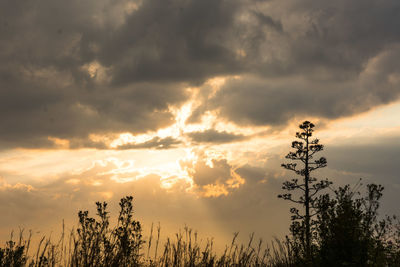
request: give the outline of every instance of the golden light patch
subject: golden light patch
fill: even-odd
[[[27,184],[18,183],[13,186],[11,187],[14,189],[18,189],[28,191],[26,192],[30,192],[36,189],[32,186]]]
[[[0,190],[13,189],[25,191],[30,192],[34,190],[35,190],[35,188],[29,184],[17,183],[14,185],[8,183],[4,178],[0,177]]]
[[[227,152],[223,150],[211,149],[209,149],[203,152],[204,154],[205,162],[206,166],[211,167],[209,168],[214,168],[214,160],[222,160],[227,158]]]
[[[229,188],[236,189],[238,188],[245,183],[245,179],[244,179],[233,170],[231,170],[231,176],[232,178],[226,181],[226,184]]]
[[[89,63],[82,66],[82,70],[83,69],[88,73],[91,78],[95,78],[97,75],[97,73],[101,66],[97,61],[96,61]]]
[[[97,192],[97,196],[98,195],[103,198],[107,200],[112,198],[113,196],[113,192],[109,191],[105,192]]]
[[[92,186],[96,186],[95,187],[103,185],[103,182],[100,180],[94,180],[92,181],[91,181],[90,185]]]
[[[147,134],[133,135],[130,133],[120,133],[119,136],[110,142],[110,148],[117,148],[117,147],[129,144],[137,144],[144,143],[151,140],[152,139],[157,135],[155,134]]]
[[[209,184],[202,187],[202,189],[203,190],[200,194],[201,196],[206,197],[218,197],[222,195],[228,195],[229,193],[224,184]]]
[[[93,61],[93,62],[85,64],[80,68],[89,75],[89,77],[96,81],[102,82],[106,82],[109,81],[110,77],[107,75],[107,71],[108,69],[103,66],[97,61]],[[92,49],[96,50],[96,46],[94,43]]]
[[[125,10],[128,15],[132,14],[134,11],[138,10],[139,6],[137,3],[133,2],[130,2],[130,1],[126,3],[125,6]]]
[[[133,142],[131,141],[133,136],[133,135],[129,133],[122,133],[115,139],[110,143],[110,148],[116,148],[125,144]]]
[[[229,77],[215,77],[208,80],[207,79],[206,85],[210,85],[215,91],[213,92],[215,93],[216,90],[219,90],[226,82]],[[213,96],[212,94],[211,97]]]
[[[76,185],[80,183],[80,180],[75,178],[71,179],[69,179],[64,182],[68,184]]]
[[[97,174],[101,176],[105,176],[109,175],[110,179],[118,183],[124,183],[129,182],[140,179],[146,176],[149,172],[143,168],[137,168],[134,164],[134,160],[121,160],[117,158],[113,157],[114,158],[108,158],[101,163],[108,169],[105,171]]]
[[[48,140],[52,141],[57,148],[64,149],[68,149],[70,144],[69,140],[65,139],[58,138],[49,136],[48,139]]]
[[[171,189],[175,184],[179,182],[180,178],[176,176],[171,176],[173,177],[169,177],[161,179],[161,187],[165,189]]]

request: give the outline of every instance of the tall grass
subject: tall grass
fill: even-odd
[[[35,267],[60,266],[110,267],[117,266],[156,266],[167,267],[171,266],[184,267],[211,266],[294,266],[290,254],[289,242],[276,239],[269,245],[260,240],[254,241],[254,234],[250,235],[248,244],[237,244],[238,233],[234,234],[232,242],[228,244],[222,253],[217,253],[214,248],[213,240],[209,239],[203,244],[199,241],[198,234],[188,227],[186,227],[172,238],[168,238],[162,245],[160,241],[161,233],[160,225],[155,229],[151,226],[149,238],[145,239],[142,235],[142,228],[140,223],[133,219],[132,197],[126,197],[120,200],[120,209],[116,226],[111,227],[109,221],[109,214],[107,210],[107,203],[97,202],[97,218],[90,217],[88,211],[82,211],[78,213],[79,223],[76,229],[66,233],[64,223],[60,239],[54,242],[49,238],[42,237],[34,252],[30,252],[32,233],[25,235],[22,229],[16,242],[13,237],[5,244],[4,248],[0,248],[0,267],[29,266]]]

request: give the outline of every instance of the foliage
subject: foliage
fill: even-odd
[[[71,266],[139,266],[141,256],[140,250],[144,242],[142,238],[140,223],[132,219],[132,202],[133,198],[129,196],[121,199],[120,204],[120,212],[118,218],[118,224],[116,228],[112,230],[109,227],[109,218],[107,210],[106,212],[107,202],[101,203],[97,201],[97,215],[101,219],[97,220],[88,216],[88,211],[80,211],[78,215],[79,217],[79,227],[77,230],[78,237],[74,240],[74,250],[70,261]]]
[[[349,185],[342,187],[335,191],[335,198],[333,199],[328,195],[324,195],[319,198],[317,204],[319,213],[316,222],[316,240],[318,244],[318,250],[315,256],[319,266],[400,266],[399,255],[399,239],[392,239],[399,236],[399,232],[393,227],[399,227],[392,223],[394,218],[388,217],[384,219],[378,220],[379,201],[382,196],[383,187],[375,184],[369,184],[367,187],[367,193],[365,197],[356,197],[359,193],[351,190]]]
[[[3,267],[7,266],[14,267],[23,266],[26,264],[25,247],[26,246],[20,245],[16,245],[16,243],[11,240],[7,242],[5,248],[0,248],[0,266]]]

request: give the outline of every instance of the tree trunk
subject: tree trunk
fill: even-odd
[[[310,220],[310,210],[309,181],[310,177],[309,176],[309,167],[308,169],[309,161],[309,139],[308,132],[307,130],[306,144],[306,148],[305,169],[305,228],[306,250],[306,254],[307,262],[311,263],[311,239]]]

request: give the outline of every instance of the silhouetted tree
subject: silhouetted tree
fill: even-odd
[[[289,193],[278,195],[278,197],[303,206],[304,210],[303,213],[295,207],[290,208],[292,222],[291,231],[294,238],[298,238],[301,245],[305,253],[306,261],[310,262],[312,258],[312,241],[311,218],[317,214],[316,205],[317,193],[329,186],[332,183],[327,180],[322,180],[318,181],[317,178],[311,176],[311,173],[316,170],[327,166],[327,161],[325,157],[314,159],[315,154],[323,150],[323,145],[319,143],[318,139],[311,139],[315,125],[309,121],[305,121],[298,127],[302,130],[296,133],[297,140],[292,142],[292,146],[295,150],[288,153],[286,158],[291,160],[291,163],[285,163],[280,166],[286,169],[292,171],[302,179],[294,178],[289,181],[284,182],[282,189],[289,191]],[[292,195],[292,191],[298,192],[296,197]]]

